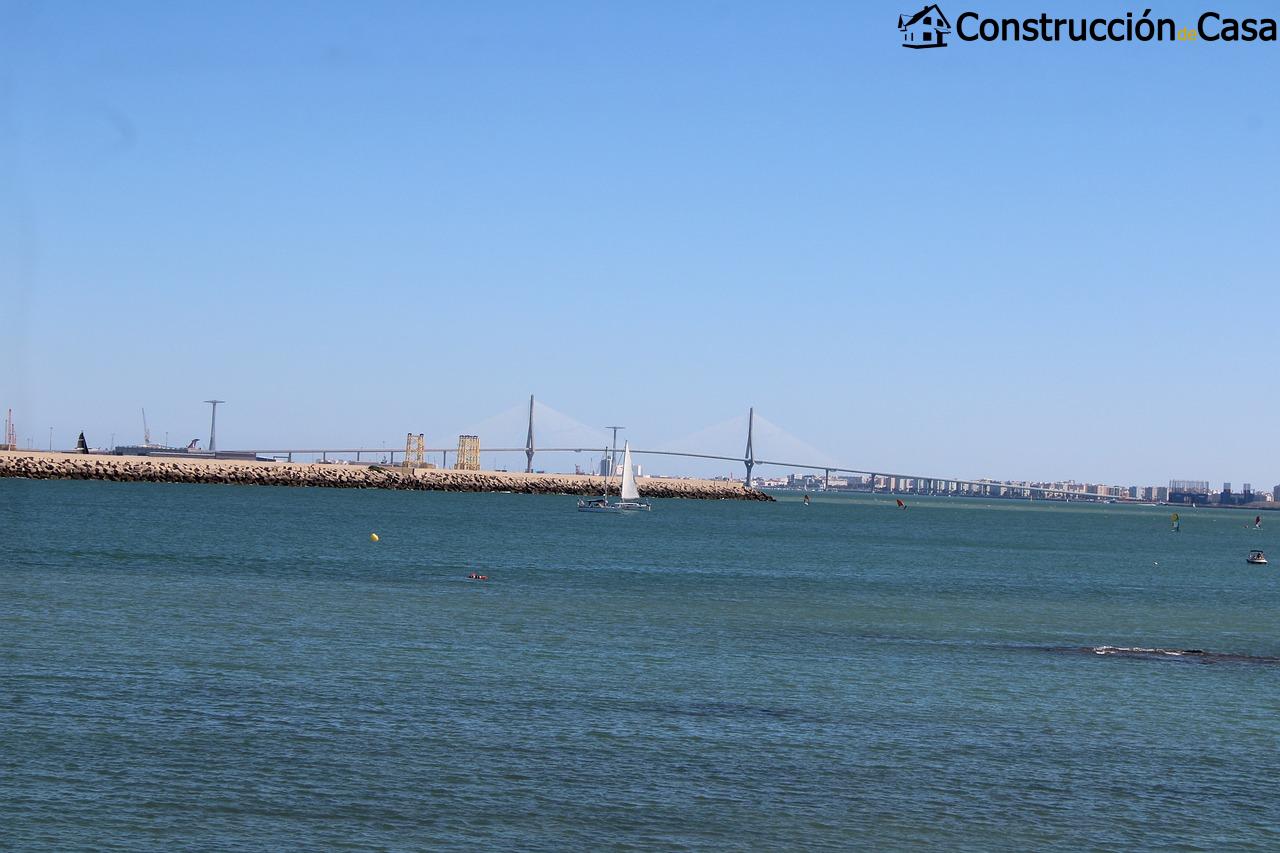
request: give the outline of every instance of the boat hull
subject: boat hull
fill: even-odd
[[[614,504],[587,503],[579,501],[578,512],[611,513],[617,513],[641,511],[652,511],[649,504],[637,502],[623,502]]]

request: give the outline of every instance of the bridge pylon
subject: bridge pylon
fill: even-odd
[[[747,443],[744,454],[744,462],[746,469],[746,476],[744,482],[745,487],[750,488],[752,472],[755,463],[755,459],[753,449],[753,431],[754,409],[752,406],[749,410]]]
[[[526,473],[533,473],[534,443],[534,395],[530,396],[527,439],[525,451],[527,459]]]

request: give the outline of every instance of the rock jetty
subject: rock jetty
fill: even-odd
[[[64,479],[148,482],[292,486],[462,492],[506,492],[534,494],[599,495],[607,482],[600,476],[452,470],[425,468],[407,469],[372,465],[318,464],[106,455],[0,451],[0,477],[39,479]],[[721,499],[771,501],[771,496],[733,481],[651,478],[640,478],[639,486],[645,498]],[[618,494],[617,480],[609,484],[610,494]]]

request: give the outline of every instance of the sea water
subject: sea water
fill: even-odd
[[[911,497],[903,511],[887,496],[788,498],[770,504],[657,500],[651,514],[578,514],[573,497],[0,480],[0,848],[29,850],[506,849],[534,850],[1053,849],[1275,850],[1280,847],[1280,568],[1246,565],[1252,547],[1280,553],[1280,513],[1252,531],[1252,512],[1183,510],[1181,533],[1170,533],[1169,508]]]

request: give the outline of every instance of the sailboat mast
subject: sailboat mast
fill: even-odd
[[[611,481],[617,467],[616,452],[616,438],[615,441],[614,446],[610,456],[610,473],[609,480]],[[619,489],[619,494],[621,494],[621,482],[620,480]]]

